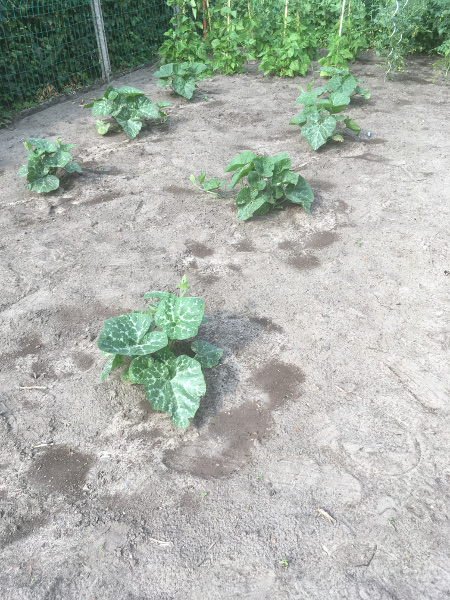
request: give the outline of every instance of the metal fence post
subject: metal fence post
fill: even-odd
[[[108,83],[111,79],[111,70],[108,50],[104,27],[104,25],[101,4],[100,0],[91,0],[91,6],[99,54],[102,72],[102,76]]]

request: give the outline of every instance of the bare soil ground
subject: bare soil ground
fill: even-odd
[[[245,74],[204,81],[192,103],[158,88],[148,68],[116,81],[142,89],[153,99],[174,102],[166,125],[149,127],[133,142],[121,133],[100,137],[94,129],[95,117],[78,105],[97,94],[90,92],[22,119],[10,130],[1,131],[0,226],[1,329],[0,390],[0,595],[3,600],[210,600],[222,599],[439,600],[450,597],[449,331],[448,327],[450,139],[449,87],[430,83],[430,60],[415,59],[404,77],[388,83],[370,56],[353,66],[373,93],[369,101],[355,100],[349,112],[364,131],[314,153],[288,120],[298,112],[296,86],[311,79],[263,78],[251,64]],[[116,375],[99,384],[103,360],[95,342],[105,319],[143,306],[142,295],[150,289],[173,290],[185,272],[193,294],[203,297],[210,320],[200,334],[226,350],[220,365],[206,374],[208,390],[189,429],[177,430],[166,415],[152,410],[140,386],[125,386]],[[226,163],[244,148],[269,155],[287,150],[295,167],[313,187],[316,198],[312,216],[292,205],[281,212],[240,224],[233,201],[210,198],[191,187],[188,174],[203,171],[219,178]],[[73,152],[85,173],[66,180],[58,192],[42,197],[26,190],[15,174],[27,155],[20,142],[31,136],[77,143]]]

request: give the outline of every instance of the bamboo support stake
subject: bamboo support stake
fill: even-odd
[[[285,5],[284,23],[284,31],[283,36],[285,39],[286,33],[287,22],[288,8],[288,0],[286,0]]]
[[[209,5],[209,0],[206,0],[207,14],[208,15],[209,29],[210,33],[212,32],[211,23],[211,19]]]
[[[249,19],[251,22],[251,15],[250,4],[250,0],[248,0],[248,13]],[[253,37],[253,27],[251,27],[251,38],[253,39],[254,35]]]
[[[346,0],[343,0],[341,17],[340,24],[339,33],[339,37],[341,37],[343,24],[344,15]]]
[[[227,17],[227,32],[229,32],[230,18],[230,12],[228,12]],[[228,7],[231,11],[231,0],[228,0]]]

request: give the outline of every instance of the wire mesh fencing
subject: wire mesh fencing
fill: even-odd
[[[111,69],[114,73],[143,64],[151,60],[162,41],[164,32],[168,29],[171,11],[163,0],[0,0],[0,105],[3,110],[24,108],[58,95],[89,84],[102,77],[101,55],[98,36],[94,22],[94,2],[103,14],[104,30]]]

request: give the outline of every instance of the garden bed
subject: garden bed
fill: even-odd
[[[241,75],[204,80],[190,103],[157,87],[149,69],[132,73],[118,81],[145,91],[155,101],[172,101],[167,123],[148,127],[132,142],[123,134],[97,135],[92,114],[79,106],[100,94],[89,93],[19,120],[12,130],[1,130],[1,297],[0,496],[1,597],[7,600],[290,598],[388,600],[442,599],[450,593],[448,507],[450,476],[448,457],[448,340],[449,236],[449,137],[448,86],[431,83],[431,59],[413,59],[408,73],[388,83],[369,54],[352,68],[371,91],[371,99],[356,99],[347,111],[363,128],[358,138],[351,134],[314,152],[289,121],[298,111],[296,85],[305,85],[312,77],[285,79],[260,76],[254,63]],[[104,384],[98,381],[104,362],[95,344],[105,319],[144,306],[143,293],[156,289],[172,291],[186,273],[193,295],[203,297],[210,320],[201,330],[202,337],[226,350],[218,366],[206,373],[207,392],[189,429],[177,430],[166,415],[152,410],[140,386],[127,386],[113,373]],[[286,151],[316,193],[311,216],[297,206],[239,223],[233,199],[215,199],[193,188],[188,175],[204,171],[218,178],[231,158],[244,149],[269,155]],[[15,177],[27,154],[21,143],[30,136],[78,144],[71,152],[84,174],[67,178],[58,192],[37,196]]]

